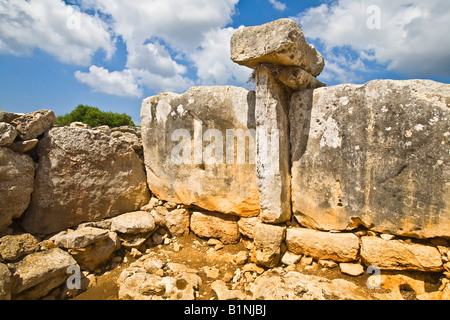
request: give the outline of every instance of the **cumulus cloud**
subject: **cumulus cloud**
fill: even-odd
[[[279,1],[275,0],[269,0],[269,1],[273,6],[276,10],[282,11],[286,10],[286,4],[283,3]]]
[[[321,42],[325,49],[324,55],[329,65],[324,72],[333,72],[329,66],[334,67],[337,73],[339,67],[348,71],[347,62],[336,57],[333,50],[337,48],[351,48],[355,53],[354,61],[359,61],[359,67],[366,66],[371,62],[386,65],[388,69],[397,71],[411,77],[422,77],[439,75],[450,76],[450,38],[447,33],[450,28],[450,1],[430,0],[425,1],[417,0],[379,0],[375,2],[371,0],[338,0],[308,9],[294,18],[302,27],[307,37]]]
[[[198,50],[192,54],[190,58],[193,60],[197,69],[197,73],[202,85],[242,84],[246,82],[251,74],[252,70],[235,64],[230,58],[230,40],[233,33],[238,30],[231,27],[209,31],[206,35]]]
[[[78,71],[74,73],[77,80],[88,85],[96,91],[128,98],[141,98],[143,93],[141,89],[138,86],[134,76],[130,70],[126,69],[122,71],[118,71],[110,72],[102,67],[91,66],[88,73]]]
[[[152,91],[168,91],[183,92],[196,83],[186,76],[188,69],[187,63],[191,63],[198,68],[197,74],[201,83],[217,83],[226,78],[242,78],[238,71],[230,66],[229,57],[229,30],[221,31],[224,26],[230,22],[238,0],[193,0],[189,1],[169,0],[137,1],[121,0],[80,0],[82,10],[94,10],[109,17],[111,28],[116,36],[120,36],[126,45],[127,51],[127,58],[126,69],[132,72],[134,84],[146,87]],[[228,46],[228,50],[219,54],[219,50]],[[93,86],[101,86],[101,83],[92,83]],[[220,75],[221,70],[226,73]],[[219,37],[214,39],[215,34]]]
[[[93,55],[99,50],[104,50],[107,60],[115,51],[115,45],[105,24],[99,18],[78,11],[75,7],[67,5],[62,0],[10,0],[8,1],[0,1],[0,53],[19,55],[30,54],[34,48],[38,48],[54,56],[61,62],[86,66],[90,65]]]

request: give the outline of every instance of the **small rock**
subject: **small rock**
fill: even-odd
[[[355,263],[340,263],[339,265],[342,273],[347,274],[353,276],[358,276],[364,273],[364,268],[361,264]]]
[[[244,265],[242,269],[243,272],[248,272],[246,271],[254,272],[258,274],[262,274],[264,272],[264,268],[263,268],[259,266],[254,263],[249,263],[245,265]]]
[[[178,252],[182,249],[182,245],[178,244],[180,243],[175,242],[173,245],[173,250],[176,252]]]
[[[123,214],[111,219],[111,231],[129,234],[136,234],[140,233],[151,232],[155,230],[156,226],[155,221],[153,217],[149,212],[143,211],[138,211],[136,212],[131,212]]]
[[[303,256],[300,261],[300,265],[303,267],[310,265],[313,263],[313,259],[312,257],[304,256]]]
[[[248,259],[248,253],[245,251],[240,251],[238,254],[237,253],[233,259],[233,261],[238,265],[242,265],[246,264],[246,263]]]
[[[10,146],[9,144],[9,148],[16,152],[23,153],[25,153],[29,151],[35,147],[38,144],[39,140],[37,139],[33,139],[31,140],[19,141],[13,142]]]
[[[297,255],[288,251],[287,250],[281,259],[281,262],[286,265],[291,265],[295,264],[299,262],[302,256],[301,255]]]
[[[395,238],[395,235],[389,234],[380,234],[380,237],[384,240],[391,240]]]
[[[142,253],[138,250],[136,248],[132,248],[130,252],[130,255],[135,258],[138,258],[142,256]]]
[[[214,267],[210,267],[206,266],[202,268],[208,278],[210,278],[215,279],[219,277],[219,269],[218,269]]]
[[[244,293],[242,291],[238,290],[229,290],[225,282],[221,280],[215,280],[211,285],[212,290],[217,294],[218,300],[244,300],[246,297]]]
[[[337,263],[331,260],[319,260],[318,262],[321,267],[322,265],[322,267],[331,269],[337,267],[338,265]]]
[[[0,257],[7,261],[15,261],[31,253],[38,251],[40,247],[36,238],[30,234],[26,233],[19,235],[8,235],[0,238]]]

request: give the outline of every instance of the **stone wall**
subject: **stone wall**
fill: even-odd
[[[231,39],[231,56],[234,62],[254,69],[255,91],[234,87],[195,87],[182,94],[162,93],[144,100],[142,106],[142,128],[91,128],[78,122],[66,127],[54,127],[55,117],[52,111],[42,110],[25,115],[0,111],[0,299],[38,299],[49,295],[63,298],[77,293],[61,286],[69,276],[67,269],[72,266],[80,266],[87,284],[91,274],[100,268],[116,266],[122,260],[116,253],[124,249],[136,258],[172,237],[181,237],[192,233],[202,238],[213,238],[215,247],[251,240],[249,261],[265,268],[297,264],[335,268],[353,276],[372,271],[395,272],[409,271],[441,274],[444,289],[450,278],[450,180],[449,149],[450,85],[426,80],[391,81],[378,80],[362,85],[343,85],[328,87],[316,79],[324,67],[323,56],[307,43],[299,26],[289,19],[281,19],[262,26],[240,29]],[[129,288],[133,274],[124,274]],[[443,297],[443,290],[433,298]]]

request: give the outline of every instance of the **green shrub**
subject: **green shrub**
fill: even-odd
[[[90,126],[91,127],[97,127],[103,125],[108,125],[109,127],[130,126],[135,126],[129,115],[125,114],[121,114],[110,112],[106,112],[102,111],[95,107],[91,107],[86,105],[78,105],[74,110],[67,114],[62,116],[57,117],[56,125],[69,126],[73,122],[81,122]]]

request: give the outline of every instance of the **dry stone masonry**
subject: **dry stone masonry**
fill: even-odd
[[[363,85],[346,84],[328,87],[317,79],[325,66],[323,56],[306,41],[301,28],[290,19],[282,19],[260,26],[239,29],[231,38],[231,60],[254,70],[255,91],[230,86],[194,87],[183,94],[165,93],[144,99],[141,111],[142,127],[92,128],[82,123],[74,123],[67,127],[54,127],[55,116],[51,110],[41,110],[27,114],[0,112],[0,300],[19,299],[65,299],[73,297],[96,283],[96,276],[132,259],[117,277],[118,299],[203,299],[206,291],[221,299],[405,299],[405,294],[418,299],[450,299],[450,121],[450,85],[427,80],[375,80]],[[193,237],[204,239],[206,250],[201,252],[195,269],[169,260],[164,249],[170,247],[173,253],[184,252],[180,240]],[[312,274],[322,269],[353,277],[368,277],[366,288],[343,279],[332,279]],[[212,259],[233,265],[234,273],[205,264]],[[82,270],[80,287],[68,287],[73,275],[67,270]],[[231,255],[224,249],[240,245],[246,248]],[[194,239],[190,249],[203,249],[199,241]],[[430,292],[431,277],[437,287]]]

